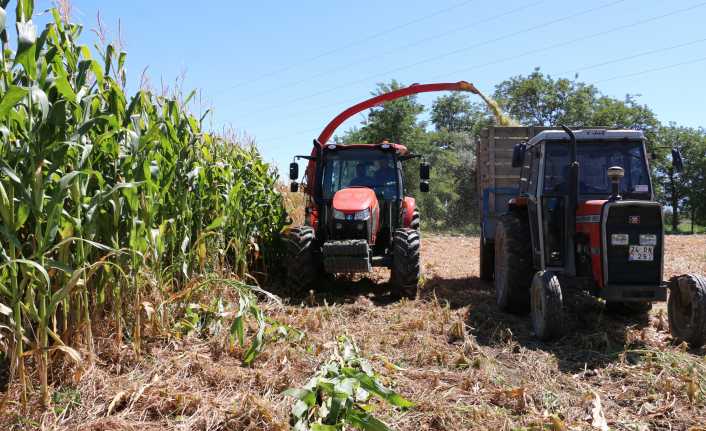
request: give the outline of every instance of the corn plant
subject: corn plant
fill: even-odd
[[[396,407],[409,409],[414,404],[380,383],[371,365],[365,358],[361,357],[358,349],[353,341],[342,336],[338,341],[338,347],[328,362],[322,366],[303,388],[289,389],[284,393],[296,399],[291,413],[294,431],[341,431],[348,425],[361,430],[378,431],[390,431],[389,427],[369,413],[371,399],[376,397]]]
[[[124,92],[126,55],[110,44],[91,47],[80,44],[81,27],[62,18],[57,10],[52,10],[53,21],[39,33],[33,22],[34,0],[16,0],[16,44],[12,51],[6,17],[9,0],[0,0],[0,38],[4,48],[0,54],[0,295],[0,331],[4,331],[12,373],[20,384],[22,402],[27,400],[26,356],[33,355],[37,364],[43,405],[50,404],[47,368],[60,353],[80,364],[83,360],[77,348],[92,350],[94,316],[106,317],[119,344],[126,336],[139,353],[147,302],[161,304],[152,310],[161,328],[171,328],[185,308],[169,300],[191,280],[212,271],[229,269],[244,278],[255,258],[265,267],[269,256],[255,256],[254,249],[270,250],[286,220],[281,197],[275,190],[277,179],[255,148],[243,147],[202,130],[202,118],[196,118],[187,111],[193,93],[182,101],[142,90],[130,97]]]

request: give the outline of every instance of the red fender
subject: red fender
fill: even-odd
[[[411,224],[413,216],[414,211],[416,207],[416,200],[412,197],[404,197],[402,204],[403,212],[404,216],[403,221],[403,225],[405,228],[409,228]]]

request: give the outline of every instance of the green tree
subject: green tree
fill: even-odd
[[[656,164],[656,179],[660,186],[658,190],[658,199],[671,206],[672,213],[670,221],[672,231],[677,232],[682,216],[682,209],[687,209],[693,222],[702,223],[706,220],[706,135],[705,130],[681,126],[671,123],[667,126],[660,127],[656,134],[656,150],[660,155]],[[684,164],[683,173],[676,172],[672,164],[670,148],[676,148],[681,152]]]
[[[621,100],[601,94],[596,87],[579,81],[562,78],[556,79],[535,69],[529,76],[516,76],[502,82],[496,86],[495,97],[504,110],[523,125],[556,126],[563,123],[575,127],[595,127],[599,126],[615,128],[619,127],[640,129],[645,132],[649,142],[654,140],[659,123],[655,115],[650,108],[637,102],[637,96],[628,94]]]
[[[379,106],[370,109],[366,120],[362,123],[362,127],[351,130],[344,135],[340,142],[345,143],[363,142],[368,143],[378,143],[386,140],[397,143],[405,143],[412,142],[424,134],[424,124],[419,123],[417,118],[424,110],[424,106],[418,102],[414,95],[387,102]],[[371,94],[375,96],[405,87],[394,79],[389,83],[378,83],[376,90]]]
[[[439,177],[435,186],[444,186],[448,184],[450,189],[454,192],[445,212],[444,223],[445,227],[464,227],[477,218],[478,206],[476,179],[476,167],[475,162],[476,138],[482,128],[492,124],[492,119],[485,105],[478,103],[472,103],[468,95],[460,93],[439,96],[432,104],[431,113],[431,120],[436,130],[432,135],[432,140],[439,149],[445,150],[444,160],[439,160],[437,171]]]
[[[562,123],[578,126],[590,125],[597,102],[600,96],[595,86],[563,78],[556,79],[544,74],[537,68],[528,76],[516,76],[504,81],[497,85],[494,97],[506,113],[524,125],[552,126]]]

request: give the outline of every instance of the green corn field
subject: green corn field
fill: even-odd
[[[65,21],[56,9],[51,11],[54,20],[42,30],[32,22],[33,0],[17,1],[16,44],[10,44],[9,0],[0,1],[0,25],[3,48],[0,61],[0,337],[13,380],[22,386],[22,402],[26,402],[30,388],[28,364],[37,370],[41,400],[46,405],[49,399],[48,369],[57,358],[79,362],[86,360],[79,352],[93,349],[92,327],[99,321],[110,325],[117,343],[131,342],[139,354],[141,334],[146,322],[169,329],[173,324],[180,290],[206,272],[234,273],[245,281],[247,273],[265,267],[272,257],[258,252],[277,238],[286,220],[280,194],[276,190],[276,177],[254,148],[243,147],[201,129],[203,118],[195,118],[186,109],[195,93],[181,100],[142,90],[131,96],[126,95],[126,55],[112,45],[89,47],[80,43],[81,26]],[[242,341],[242,321],[235,331]]]

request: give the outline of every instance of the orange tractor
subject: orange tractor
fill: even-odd
[[[368,99],[345,110],[331,121],[314,142],[314,147],[310,155],[301,155],[294,158],[308,160],[303,189],[307,195],[306,224],[290,229],[287,238],[287,285],[293,295],[301,293],[312,286],[321,273],[358,273],[369,272],[376,266],[390,268],[393,293],[403,296],[415,296],[420,274],[420,220],[414,197],[407,196],[402,164],[421,156],[411,154],[405,146],[388,142],[364,144],[341,145],[328,142],[334,132],[345,120],[362,111],[385,102],[418,93],[454,90],[478,93],[473,84],[463,82],[418,85],[417,84]],[[430,166],[423,161],[420,165],[420,191],[429,191]],[[299,167],[295,160],[290,166],[291,191],[298,191]]]

